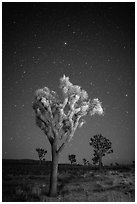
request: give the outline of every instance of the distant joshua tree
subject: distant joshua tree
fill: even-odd
[[[115,164],[118,168],[119,164],[116,162],[115,163]]]
[[[45,160],[45,156],[47,152],[47,151],[41,148],[36,148],[36,150],[38,154],[39,160],[42,161],[43,160],[44,161]]]
[[[68,159],[70,160],[71,164],[75,164],[76,162],[76,155],[72,154],[70,155],[68,155]]]
[[[110,163],[110,166],[113,167],[113,163]]]
[[[112,144],[109,139],[108,139],[104,137],[100,134],[98,135],[92,136],[94,137],[90,139],[90,145],[93,146],[94,150],[94,158],[91,160],[93,160],[93,164],[97,164],[98,162],[99,166],[100,171],[103,165],[102,164],[102,157],[106,155],[107,154],[113,153],[113,149],[111,147]]]
[[[83,162],[84,166],[88,166],[89,165],[89,161],[87,159],[83,158]]]
[[[35,94],[35,98],[33,102],[33,108],[35,112],[36,116],[36,123],[43,131],[47,137],[51,145],[52,160],[51,169],[50,183],[49,194],[51,196],[57,196],[57,183],[58,163],[59,157],[66,144],[72,139],[77,128],[82,126],[86,121],[82,118],[87,115],[92,116],[95,114],[103,115],[103,109],[100,102],[97,98],[92,100],[88,98],[87,92],[77,85],[74,85],[70,82],[69,77],[64,76],[60,80],[60,86],[62,93],[63,97],[59,98],[57,94],[53,91],[46,87],[37,90]]]

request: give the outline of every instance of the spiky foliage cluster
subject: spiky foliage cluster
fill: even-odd
[[[36,116],[36,122],[39,127],[44,131],[48,138],[51,144],[53,142],[56,137],[61,138],[59,139],[65,138],[65,142],[71,140],[77,127],[82,127],[82,126],[85,122],[85,120],[81,119],[83,116],[88,115],[93,116],[91,115],[97,114],[101,115],[103,114],[103,110],[101,104],[101,103],[98,99],[88,100],[88,96],[87,92],[80,87],[81,86],[74,85],[69,81],[69,77],[64,76],[60,79],[60,87],[62,91],[63,97],[63,101],[60,100],[55,92],[50,90],[49,88],[45,87],[42,89],[38,89],[35,94],[35,99],[33,102],[33,109],[35,110]]]
[[[67,156],[69,157],[68,158],[71,163],[72,164],[76,163],[76,155],[72,154]]]
[[[94,158],[92,159],[94,164],[98,163],[100,158],[101,158],[107,154],[113,153],[113,149],[111,148],[112,144],[109,139],[108,139],[104,137],[100,134],[98,135],[94,135],[93,138],[90,139],[90,145],[93,146],[94,150]]]
[[[46,156],[47,151],[41,148],[36,148],[36,150],[38,154],[38,156],[40,160],[41,161],[45,159],[45,154]]]

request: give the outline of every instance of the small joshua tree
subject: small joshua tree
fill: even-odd
[[[113,153],[113,151],[111,147],[112,144],[111,144],[110,140],[104,137],[100,134],[99,135],[95,135],[94,137],[90,139],[90,145],[93,146],[94,150],[94,158],[91,160],[93,160],[93,164],[95,164],[99,163],[99,168],[101,171],[102,163],[102,157],[106,155],[107,154]]]
[[[87,159],[83,158],[83,162],[84,166],[88,166],[89,165],[89,161]]]
[[[110,166],[113,167],[113,163],[110,163]]]
[[[47,152],[47,151],[41,148],[36,148],[36,150],[38,154],[39,159],[40,161],[45,160],[45,156]]]
[[[76,155],[72,154],[70,155],[68,155],[68,159],[70,160],[71,164],[77,163],[76,162]]]
[[[119,164],[116,162],[115,163],[115,164],[118,168]]]
[[[63,100],[60,100],[55,92],[46,87],[42,89],[38,89],[35,94],[35,98],[33,102],[33,109],[35,110],[36,118],[36,124],[43,130],[49,141],[51,145],[52,159],[52,167],[51,172],[50,183],[49,196],[56,196],[57,192],[57,182],[58,162],[59,156],[68,141],[69,142],[72,138],[77,128],[77,127],[81,127],[86,122],[81,118],[87,115],[93,116],[95,114],[103,115],[103,111],[101,103],[98,99],[89,100],[87,92],[83,90],[80,86],[74,85],[69,81],[69,77],[63,76],[60,80],[60,87],[62,91],[63,96]]]

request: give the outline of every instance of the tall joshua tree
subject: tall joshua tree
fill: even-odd
[[[109,139],[108,139],[104,137],[100,134],[98,135],[94,135],[93,138],[90,139],[90,145],[93,146],[94,150],[94,155],[93,160],[92,158],[94,164],[99,163],[99,168],[101,171],[102,163],[102,157],[106,155],[107,154],[113,153],[113,149],[111,148],[112,144]]]
[[[61,101],[55,92],[46,87],[42,89],[38,89],[35,93],[35,98],[33,102],[33,109],[35,110],[36,118],[36,124],[43,130],[49,141],[51,145],[52,161],[52,166],[50,179],[50,183],[49,196],[56,196],[57,192],[57,182],[58,162],[59,156],[68,141],[69,142],[72,138],[77,128],[77,127],[81,127],[86,122],[81,118],[87,115],[91,116],[95,114],[103,115],[103,110],[101,106],[101,102],[98,99],[88,100],[88,96],[87,92],[80,87],[81,86],[74,85],[69,81],[69,77],[63,76],[60,80],[60,87],[62,91],[63,97]]]
[[[71,164],[77,163],[76,162],[76,155],[72,154],[70,155],[68,155],[68,159],[70,160]]]

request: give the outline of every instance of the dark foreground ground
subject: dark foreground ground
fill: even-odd
[[[135,202],[135,171],[134,166],[104,167],[104,171],[100,172],[96,169],[92,167],[86,167],[78,165],[61,164],[59,165],[58,184],[58,195],[56,198],[52,198],[48,197],[49,182],[50,168],[50,162],[44,162],[40,164],[40,161],[26,160],[3,160],[2,165],[2,201],[5,202],[27,202],[35,201],[38,202],[77,202]]]

